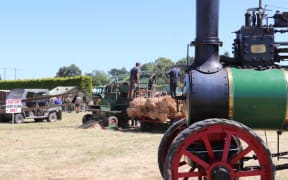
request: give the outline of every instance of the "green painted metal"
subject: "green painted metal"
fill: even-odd
[[[285,120],[287,101],[287,84],[284,71],[280,69],[276,69],[262,70],[261,71],[249,69],[243,69],[231,68],[232,82],[232,94],[234,103],[233,104],[233,119],[237,121],[241,122],[252,128],[261,129],[281,129]]]

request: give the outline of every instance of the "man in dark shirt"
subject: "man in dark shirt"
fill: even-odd
[[[151,91],[152,91],[153,84],[156,83],[156,74],[154,74],[149,78],[148,85],[148,97],[151,97],[152,93]]]
[[[135,96],[135,91],[137,86],[139,85],[140,81],[140,68],[141,64],[138,62],[137,62],[135,67],[133,67],[130,71],[130,77],[129,82],[130,80],[130,86],[128,94],[128,99],[133,99]]]
[[[176,92],[177,84],[180,74],[180,68],[178,66],[174,66],[173,68],[166,72],[166,76],[170,79],[170,91],[172,98],[176,98]]]

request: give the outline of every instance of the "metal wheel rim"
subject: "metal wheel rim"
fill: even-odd
[[[214,124],[200,129],[193,133],[189,135],[184,139],[174,155],[171,162],[172,163],[171,167],[172,179],[195,177],[199,178],[204,177],[208,180],[212,179],[210,174],[212,169],[217,163],[222,165],[228,168],[231,175],[231,179],[233,179],[250,176],[260,176],[262,180],[268,180],[273,179],[274,174],[274,170],[273,166],[271,162],[270,151],[268,154],[266,149],[259,141],[259,139],[255,138],[255,134],[248,133],[242,129],[235,126]],[[211,164],[207,163],[191,153],[187,151],[188,146],[200,139],[205,141],[205,146],[211,159],[213,157],[213,153],[211,149],[211,144],[207,138],[208,134],[215,133],[222,133],[225,132],[226,138],[225,144],[221,161],[217,161]],[[245,171],[245,170],[237,172],[238,171],[231,171],[231,165],[252,151],[254,151],[258,160],[260,168],[259,170]],[[238,136],[240,139],[248,144],[248,146],[235,156],[231,159],[227,159],[227,155],[232,136]],[[186,172],[178,172],[178,169],[184,164],[181,160],[183,154],[197,164],[201,166],[203,171],[194,172],[194,169],[190,169],[190,171]]]

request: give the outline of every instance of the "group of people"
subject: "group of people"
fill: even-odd
[[[80,95],[78,95],[72,100],[69,96],[64,100],[65,102],[67,107],[65,109],[69,112],[70,112],[74,109],[76,112],[76,113],[80,112],[81,108],[82,99]],[[50,103],[53,104],[57,105],[62,106],[63,103],[62,98],[61,96],[59,96],[51,98]],[[74,104],[74,106],[72,106],[72,101]]]
[[[140,82],[140,69],[141,65],[138,61],[135,66],[130,71],[130,76],[129,80],[130,82],[130,86],[127,99],[131,100],[135,97],[136,93],[136,88],[139,86]],[[176,95],[177,83],[179,79],[180,74],[180,70],[179,66],[175,66],[169,70],[165,73],[166,77],[170,79],[170,92],[172,97],[176,99]],[[148,85],[148,95],[150,98],[153,85],[154,84],[156,83],[156,74],[154,74],[149,78]]]

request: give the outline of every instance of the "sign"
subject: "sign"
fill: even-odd
[[[22,102],[21,99],[6,99],[6,113],[21,113]]]

